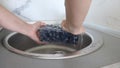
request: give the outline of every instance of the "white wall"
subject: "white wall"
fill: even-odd
[[[2,4],[8,9],[13,12],[17,14],[22,18],[28,21],[45,20],[63,20],[61,19],[65,18],[64,4],[64,0],[17,0],[19,1],[15,0],[0,0],[1,5]],[[85,21],[85,24],[93,26],[91,25],[95,25],[104,27],[107,27],[112,29],[117,30],[119,31],[120,27],[119,28],[120,24],[120,0],[92,0],[92,4],[89,12],[87,17]]]
[[[64,7],[64,0],[0,0],[1,1],[0,3],[6,7],[8,9],[13,12],[18,14],[18,15],[24,19],[35,21],[38,20],[59,20],[63,19],[65,14]]]
[[[87,24],[88,23],[92,23],[104,26],[112,28],[120,29],[119,26],[120,28],[120,0],[93,0],[93,2],[90,9],[89,13],[86,19]]]

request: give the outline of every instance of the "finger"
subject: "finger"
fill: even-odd
[[[38,21],[34,24],[36,25],[41,26],[43,26],[47,24],[45,22]]]
[[[42,27],[46,25],[44,22],[37,22],[33,24],[33,27],[37,30]]]
[[[45,42],[41,42],[37,36],[33,37],[35,36],[31,37],[33,40],[39,44],[47,44]]]

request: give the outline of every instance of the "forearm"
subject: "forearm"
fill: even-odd
[[[66,14],[66,21],[68,25],[70,30],[76,29],[74,30],[76,30],[81,28],[82,24],[83,23],[86,16],[88,12],[90,6],[91,0],[65,0]]]
[[[15,31],[26,34],[27,33],[26,30],[30,30],[31,26],[27,26],[30,25],[26,23],[16,16],[14,15],[6,9],[1,6],[0,7],[0,25],[7,29],[14,31]]]

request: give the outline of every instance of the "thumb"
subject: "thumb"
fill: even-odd
[[[34,23],[33,26],[36,30],[40,28],[41,27],[45,26],[46,25],[45,22],[37,21],[39,22]]]
[[[44,22],[37,21],[39,22],[37,22],[32,25],[34,29],[33,33],[30,37],[35,41],[40,44],[44,44],[40,41],[40,36],[39,38],[37,33],[38,29],[46,25],[45,24]]]

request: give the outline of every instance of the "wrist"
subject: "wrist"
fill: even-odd
[[[36,30],[35,29],[31,24],[26,24],[26,26],[25,27],[21,29],[21,33],[27,36],[30,36],[32,34],[34,34],[32,33]]]
[[[65,21],[63,21],[61,27],[62,25],[62,28],[66,31],[76,35],[79,34],[84,33],[85,32],[85,28],[83,26],[75,27],[71,25],[70,25]]]

